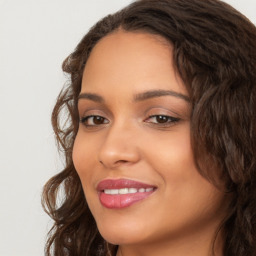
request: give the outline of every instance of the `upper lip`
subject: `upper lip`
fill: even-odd
[[[131,188],[156,188],[156,186],[149,184],[147,184],[140,182],[128,179],[104,179],[98,183],[97,188],[98,191],[102,191],[106,189],[114,189]]]

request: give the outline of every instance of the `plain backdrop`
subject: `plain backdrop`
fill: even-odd
[[[61,70],[61,64],[64,59],[75,47],[82,37],[94,23],[107,14],[113,12],[130,3],[130,0],[0,0],[0,256],[44,256],[43,250],[47,231],[51,225],[50,219],[42,210],[40,199],[43,185],[49,178],[61,170],[62,165],[56,150],[50,122],[50,115],[57,95],[65,82],[65,77]],[[252,21],[256,24],[256,0],[225,0],[246,15]]]

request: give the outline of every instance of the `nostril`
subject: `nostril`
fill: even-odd
[[[129,161],[124,160],[120,160],[115,163],[125,163]]]
[[[126,160],[119,160],[111,164],[114,166],[121,164],[124,164],[130,162]],[[99,160],[99,162],[100,164],[105,166],[106,164],[101,160]]]

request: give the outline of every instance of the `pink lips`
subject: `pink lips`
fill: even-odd
[[[157,188],[151,185],[131,180],[125,179],[111,180],[113,179],[107,179],[102,181],[98,184],[97,189],[99,192],[99,199],[102,205],[107,208],[115,209],[119,209],[127,207],[133,204],[146,198],[152,194],[155,190]],[[126,192],[128,188],[130,191],[135,189],[138,191],[134,193],[127,193],[121,194],[117,192],[118,189],[118,191],[122,190],[126,190]],[[115,194],[110,193],[115,190]],[[106,193],[104,192],[106,189]],[[108,191],[113,190],[110,192]]]

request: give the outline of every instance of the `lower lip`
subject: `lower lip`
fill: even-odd
[[[114,209],[119,209],[131,206],[132,205],[135,203],[143,200],[152,194],[155,191],[151,191],[149,192],[145,192],[139,193],[141,192],[136,193],[126,194],[120,194],[116,195],[106,194],[102,192],[99,193],[99,198],[102,205],[107,208]]]

